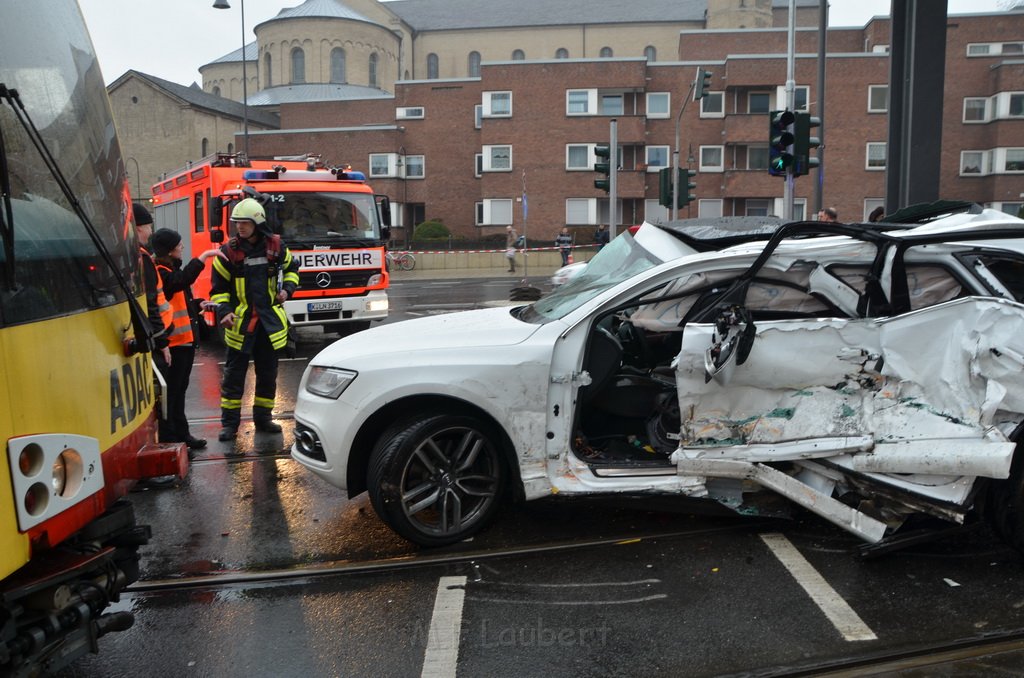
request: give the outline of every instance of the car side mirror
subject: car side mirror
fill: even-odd
[[[210,231],[210,238],[211,242],[215,244],[221,244],[224,240],[224,234],[223,230],[219,228],[215,228]]]
[[[712,336],[712,343],[704,353],[705,384],[714,379],[724,384],[729,383],[732,373],[737,365],[743,365],[752,349],[756,328],[745,308],[737,306],[728,306],[721,309],[715,321],[715,330]]]
[[[209,202],[208,219],[211,231],[222,226],[223,222],[223,214],[224,202],[222,198],[218,196],[210,198]],[[214,242],[219,242],[215,240]]]

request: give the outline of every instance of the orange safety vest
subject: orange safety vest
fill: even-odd
[[[168,330],[168,342],[170,348],[195,343],[188,309],[186,296],[184,290],[172,295],[169,300],[170,318],[165,320]],[[157,264],[158,274],[160,269],[171,271],[169,267]],[[160,288],[162,295],[162,282]]]
[[[156,273],[156,300],[157,306],[164,328],[170,328],[172,323],[173,314],[173,310],[170,303],[166,298],[163,289],[162,280],[158,270]],[[140,248],[143,255],[149,257],[154,266],[158,268],[152,254],[146,248]]]

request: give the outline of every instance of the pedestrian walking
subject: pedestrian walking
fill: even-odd
[[[597,245],[597,249],[598,251],[609,243],[610,234],[605,224],[600,224],[594,235],[594,241]]]
[[[253,408],[254,427],[258,432],[279,433],[282,427],[271,419],[275,401],[279,351],[287,346],[288,320],[282,305],[298,287],[298,262],[271,229],[263,207],[255,199],[245,198],[232,209],[231,222],[238,234],[219,249],[225,258],[215,258],[213,264],[211,303],[215,303],[218,322],[223,328],[227,353],[221,387],[221,429],[217,439],[225,442],[236,438],[241,418],[241,401],[250,357],[255,367],[255,386]]]
[[[563,266],[568,265],[570,262],[573,240],[567,227],[563,227],[560,233],[555,240],[555,244],[559,249],[561,254]]]
[[[152,235],[152,244],[156,268],[160,276],[164,293],[172,312],[168,336],[170,362],[158,366],[166,382],[167,418],[160,423],[160,441],[165,442],[185,442],[189,450],[203,449],[208,444],[206,440],[192,436],[185,412],[185,401],[199,336],[199,327],[191,287],[203,270],[207,259],[218,256],[221,252],[216,248],[205,251],[182,266],[183,245],[181,236],[175,230],[160,228]]]
[[[506,229],[506,248],[505,255],[508,261],[509,267],[508,272],[515,272],[515,263],[516,249],[518,237],[516,230],[510,225]]]
[[[837,222],[838,214],[836,208],[832,207],[828,207],[819,211],[818,216],[818,221],[825,222]]]

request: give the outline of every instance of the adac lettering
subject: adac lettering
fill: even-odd
[[[139,414],[147,410],[152,403],[153,393],[151,368],[148,355],[136,355],[132,361],[110,371],[110,432],[115,433],[119,427],[125,427]]]

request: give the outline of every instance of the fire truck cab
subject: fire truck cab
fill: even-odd
[[[293,327],[321,325],[327,331],[348,334],[368,327],[371,321],[387,318],[389,277],[385,263],[385,245],[390,224],[390,206],[387,197],[375,195],[362,174],[347,167],[325,168],[316,156],[283,160],[250,160],[243,155],[218,153],[175,173],[152,187],[155,227],[172,228],[183,237],[185,261],[224,240],[232,207],[241,199],[253,196],[263,204],[271,227],[300,263],[300,287],[283,306]],[[210,296],[210,265],[192,287],[198,304]],[[202,313],[209,329],[216,327],[212,312]]]

